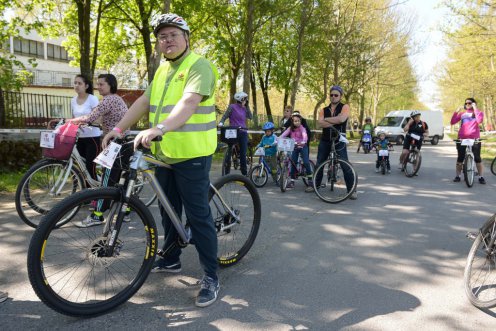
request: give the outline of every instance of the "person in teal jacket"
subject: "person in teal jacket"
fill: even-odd
[[[257,147],[264,147],[265,151],[265,159],[269,165],[271,170],[271,174],[274,181],[277,182],[277,137],[274,132],[275,128],[274,124],[271,122],[266,122],[262,127],[265,133]]]

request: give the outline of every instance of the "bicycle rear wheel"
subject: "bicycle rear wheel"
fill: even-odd
[[[335,160],[330,159],[318,166],[314,174],[313,179],[314,190],[318,197],[325,202],[332,203],[338,203],[347,199],[356,189],[358,177],[356,172],[351,164],[347,161],[339,159]],[[345,174],[349,178],[353,180],[353,182],[350,189],[348,190],[345,179]],[[322,174],[322,181],[318,185],[316,178]]]
[[[468,187],[472,187],[474,182],[474,160],[472,155],[468,154],[466,154],[463,165],[463,169],[464,179]]]
[[[35,163],[26,173],[21,179],[17,187],[15,198],[16,211],[23,222],[32,227],[36,228],[44,215],[45,215],[59,202],[78,191],[82,190],[85,186],[83,176],[77,167],[73,166],[70,171],[66,180],[63,179],[67,171],[68,162],[49,159],[44,159]],[[59,226],[69,219],[69,213],[68,218],[60,220]]]
[[[264,167],[260,164],[259,164],[255,166],[250,170],[249,176],[254,185],[258,188],[265,186],[268,180],[268,172],[266,167]]]
[[[36,294],[49,307],[63,314],[74,316],[88,316],[102,314],[127,301],[142,285],[150,272],[155,258],[157,243],[157,233],[155,223],[149,209],[136,197],[131,197],[129,204],[133,212],[131,222],[122,224],[118,236],[114,236],[115,224],[114,212],[122,209],[122,190],[118,188],[101,188],[79,192],[65,199],[50,211],[36,230],[31,240],[28,252],[28,269],[29,279]],[[90,213],[84,203],[100,199],[109,200],[111,207],[105,213],[106,223],[102,225],[84,228],[77,227],[76,223],[86,218]],[[55,226],[62,220],[76,208],[79,212],[70,218],[70,222],[59,228]],[[108,254],[108,244],[111,239],[116,241],[114,253]]]
[[[421,162],[421,154],[416,150],[412,150],[408,154],[404,163],[404,172],[407,177],[411,177],[415,176],[420,168]]]
[[[211,190],[209,196],[210,206],[217,231],[218,243],[218,259],[219,265],[225,267],[230,266],[238,262],[245,256],[252,246],[257,236],[260,224],[261,214],[261,204],[258,192],[254,185],[245,176],[233,174],[221,177],[213,184],[219,194]]]
[[[475,306],[481,308],[487,308],[496,306],[496,248],[494,242],[489,248],[489,244],[496,235],[496,214],[489,218],[481,229],[472,246],[468,255],[467,261],[464,273],[464,282],[466,295],[471,303]]]

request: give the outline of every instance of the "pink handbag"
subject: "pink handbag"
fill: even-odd
[[[54,149],[47,148],[43,148],[42,153],[44,157],[49,158],[60,160],[68,160],[71,156],[73,148],[77,141],[78,128],[79,126],[70,122],[69,122],[62,125],[55,130]]]

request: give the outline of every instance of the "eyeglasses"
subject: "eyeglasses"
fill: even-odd
[[[341,95],[337,94],[330,94],[331,97],[338,97]]]
[[[157,36],[158,40],[162,41],[171,40],[175,40],[182,34],[180,33],[172,33],[170,34],[160,34]]]
[[[466,102],[465,105],[471,105],[473,103],[471,102]]]

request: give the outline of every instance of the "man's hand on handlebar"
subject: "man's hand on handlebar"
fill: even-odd
[[[151,147],[151,143],[154,138],[158,136],[162,136],[163,134],[162,130],[159,129],[155,127],[156,128],[151,128],[140,132],[136,137],[134,141],[134,147],[135,151],[140,144],[144,147],[146,148],[150,148]]]

